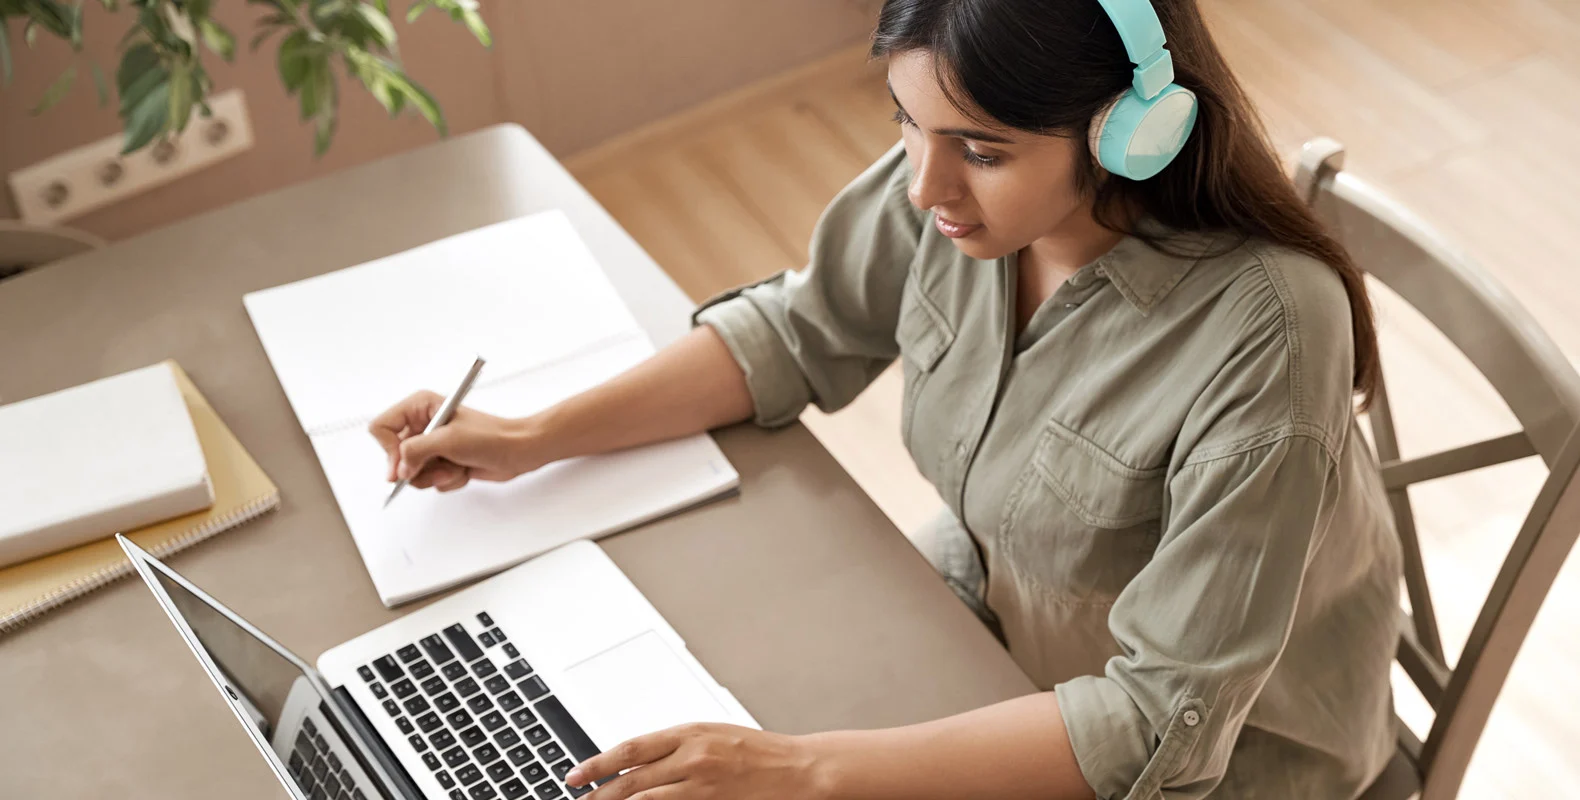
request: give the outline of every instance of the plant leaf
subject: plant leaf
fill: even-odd
[[[315,128],[315,158],[320,157],[327,151],[332,141],[337,125],[337,114],[331,112],[320,116],[317,120]]]
[[[228,62],[233,60],[236,42],[235,37],[224,27],[208,18],[198,20],[198,28],[204,42],[210,50]]]
[[[159,56],[151,44],[144,42],[133,46],[124,53],[116,74],[116,84],[118,91],[124,95],[130,85],[149,70],[159,66]]]
[[[293,93],[301,87],[311,69],[312,61],[311,53],[312,45],[305,30],[299,28],[286,37],[279,46],[277,57],[277,68],[284,84],[288,91]]]
[[[250,42],[249,47],[249,51],[256,51],[263,42],[276,33],[280,29],[277,27],[268,27],[257,33]]]
[[[168,74],[164,68],[157,65],[147,70],[130,85],[120,90],[120,115],[124,118],[130,114],[154,88],[166,82],[168,78]]]
[[[9,85],[13,72],[13,67],[9,41],[9,29],[4,17],[0,15],[0,81]]]
[[[378,38],[381,44],[387,49],[394,45],[397,37],[395,28],[386,15],[378,9],[364,3],[356,3],[355,11]]]
[[[177,62],[172,68],[169,81],[167,122],[165,127],[174,132],[180,132],[184,130],[190,117],[194,102],[194,76],[189,65]]]
[[[104,108],[108,103],[110,94],[107,77],[99,64],[96,60],[90,60],[91,72],[95,87],[99,106]]]
[[[169,105],[168,99],[169,83],[164,82],[153,88],[130,113],[122,115],[125,126],[125,143],[122,151],[123,155],[139,150],[153,140],[165,127]]]
[[[491,33],[479,12],[475,10],[462,10],[462,20],[466,26],[473,34],[476,39],[486,48],[491,48],[492,42]]]
[[[76,76],[76,65],[72,64],[46,88],[39,103],[32,110],[32,114],[39,114],[47,110],[59,102],[69,91]]]
[[[406,20],[408,24],[415,22],[431,5],[430,0],[418,0],[408,11],[406,15]]]
[[[447,126],[441,109],[436,100],[422,87],[397,70],[392,70],[387,79],[406,96],[407,100],[435,127],[441,137],[447,136]]]

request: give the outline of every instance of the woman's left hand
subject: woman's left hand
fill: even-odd
[[[602,785],[585,800],[709,800],[716,798],[734,800],[802,800],[824,796],[818,760],[805,739],[723,724],[701,723],[684,725],[632,739],[579,765],[566,778],[573,786],[630,769]]]

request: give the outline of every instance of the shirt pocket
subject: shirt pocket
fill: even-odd
[[[1057,421],[1050,421],[1040,433],[1029,462],[1009,496],[998,540],[1009,568],[1021,582],[1037,587],[1042,595],[1056,602],[1093,605],[1109,605],[1152,558],[1160,537],[1164,497],[1165,467],[1139,468],[1124,464],[1091,441]]]
[[[915,456],[917,452],[912,433],[918,404],[924,387],[955,339],[955,331],[946,318],[926,296],[913,275],[905,284],[899,312],[896,334],[901,356],[904,386],[901,421],[903,441]]]

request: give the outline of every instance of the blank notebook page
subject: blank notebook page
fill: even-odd
[[[616,376],[652,354],[653,347],[563,213],[554,211],[492,225],[356,267],[248,295],[243,299],[278,378],[313,446],[381,598],[390,606],[500,570],[568,541],[605,535],[709,499],[737,486],[738,476],[709,437],[701,435],[654,446],[555,464],[501,485],[475,481],[459,492],[405,491],[385,510],[381,506],[390,489],[384,453],[366,429],[375,415],[414,391],[427,388],[443,395],[452,392],[477,354],[488,361],[464,404],[500,416],[526,416]]]

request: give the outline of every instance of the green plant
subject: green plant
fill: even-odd
[[[11,21],[21,20],[24,41],[30,48],[40,30],[66,41],[78,57],[44,92],[33,113],[41,113],[65,97],[78,77],[79,66],[86,61],[102,105],[107,104],[113,87],[123,125],[126,154],[139,149],[160,137],[183,131],[194,113],[209,114],[205,99],[213,87],[204,65],[203,50],[228,62],[235,58],[236,38],[211,16],[215,0],[97,0],[107,11],[134,14],[133,24],[120,43],[120,61],[111,84],[101,67],[83,52],[83,0],[68,5],[57,0],[0,0],[0,75],[9,84],[13,65],[9,38]],[[336,127],[339,88],[334,66],[337,60],[347,76],[361,83],[393,117],[412,108],[444,135],[447,129],[441,108],[429,92],[407,76],[398,59],[397,37],[387,0],[245,0],[250,5],[263,7],[249,48],[254,50],[278,33],[277,68],[287,93],[298,99],[302,120],[315,126],[315,153],[321,155],[330,146]],[[492,37],[478,10],[477,0],[416,0],[404,15],[408,24],[432,8],[463,25],[487,48]]]

